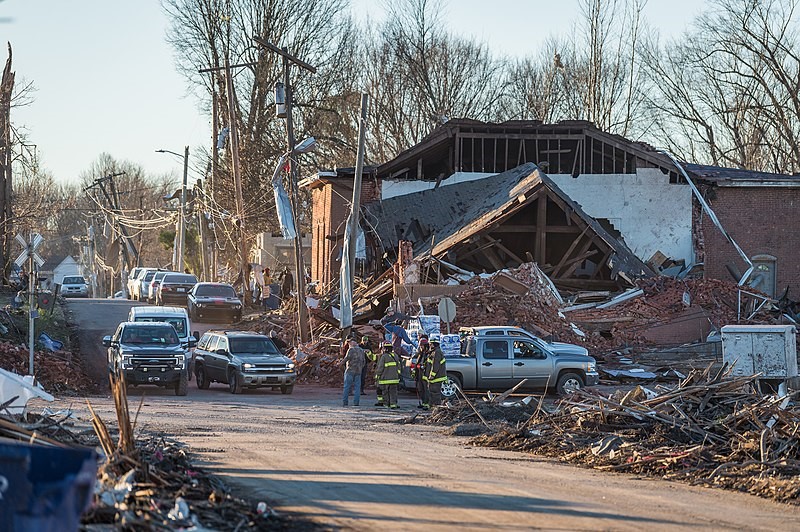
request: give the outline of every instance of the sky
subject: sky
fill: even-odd
[[[103,151],[119,159],[140,163],[149,174],[182,174],[182,158],[154,152],[159,148],[181,153],[186,144],[193,150],[210,143],[210,117],[200,112],[197,100],[190,93],[186,80],[176,72],[174,52],[164,38],[168,22],[158,0],[0,0],[0,61],[7,57],[5,42],[11,42],[16,83],[33,82],[36,88],[31,105],[12,109],[12,124],[25,130],[29,143],[35,144],[41,167],[52,173],[58,181],[77,181]],[[497,53],[518,56],[534,54],[548,36],[569,34],[579,13],[579,0],[449,0],[445,20],[452,31],[484,41]],[[649,0],[645,13],[649,23],[664,37],[676,37],[702,8],[703,0]],[[352,10],[360,20],[380,21],[384,13],[380,0],[351,0]]]

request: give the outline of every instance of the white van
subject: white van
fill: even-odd
[[[187,344],[191,335],[191,323],[185,308],[162,306],[134,306],[130,310],[127,322],[168,322],[174,327],[182,344]]]

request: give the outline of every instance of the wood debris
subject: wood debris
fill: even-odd
[[[797,391],[786,395],[763,395],[757,392],[756,376],[731,378],[725,369],[714,372],[710,368],[693,372],[675,387],[660,389],[658,393],[638,387],[628,393],[619,392],[609,397],[582,391],[550,408],[502,408],[490,403],[483,403],[482,416],[494,420],[496,432],[479,435],[471,440],[472,444],[534,453],[603,470],[621,471],[683,481],[696,485],[743,491],[784,502],[800,503],[800,409],[796,401]],[[436,409],[428,420],[439,423],[468,422],[475,415],[465,403]]]

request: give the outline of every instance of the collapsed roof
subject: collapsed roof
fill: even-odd
[[[584,286],[623,279],[629,282],[636,278],[655,274],[622,241],[605,228],[601,222],[589,216],[533,163],[527,163],[505,172],[483,179],[400,196],[367,205],[368,219],[380,247],[391,255],[395,255],[400,240],[411,241],[415,258],[431,255],[436,259],[473,272],[494,271],[535,260],[554,281],[582,280]]]

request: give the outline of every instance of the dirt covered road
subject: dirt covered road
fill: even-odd
[[[519,453],[468,447],[465,439],[446,435],[441,428],[417,424],[396,424],[397,419],[416,413],[416,397],[401,393],[400,411],[373,408],[374,394],[363,399],[361,407],[342,407],[338,390],[313,386],[297,386],[292,396],[262,389],[232,396],[225,385],[215,384],[207,391],[196,390],[194,381],[186,398],[155,387],[130,388],[129,394],[132,412],[144,397],[137,430],[163,431],[191,446],[198,459],[229,482],[241,495],[275,502],[279,511],[301,514],[329,527],[359,530],[436,530],[440,529],[501,530],[557,529],[565,530],[682,530],[710,529],[751,530],[800,529],[800,510],[743,494],[583,469]],[[121,312],[121,303],[93,300],[78,312],[86,337],[93,337],[108,328],[111,311]],[[107,397],[94,397],[92,403],[107,422],[114,423],[112,400]],[[56,407],[72,407],[81,419],[89,419],[83,401],[63,400]],[[95,345],[85,351],[85,358],[106,363]]]
[[[440,428],[421,425],[401,425],[391,422],[414,411],[415,398],[401,397],[404,412],[392,413],[372,407],[339,407],[338,390],[300,385],[290,397],[269,391],[253,391],[237,396],[229,394],[226,387],[215,383],[207,392],[192,388],[188,397],[178,397],[157,388],[130,389],[130,402],[134,410],[145,393],[139,420],[139,429],[165,431],[191,446],[200,460],[231,483],[242,495],[276,502],[280,511],[298,513],[333,527],[361,530],[385,528],[427,530],[448,528],[521,530],[535,528],[574,530],[666,530],[706,528],[740,530],[800,529],[800,513],[797,509],[746,495],[582,469],[523,454],[467,447],[464,439],[442,434]],[[105,419],[113,420],[111,400],[104,398],[91,399]],[[81,417],[85,417],[84,407],[74,403]]]

